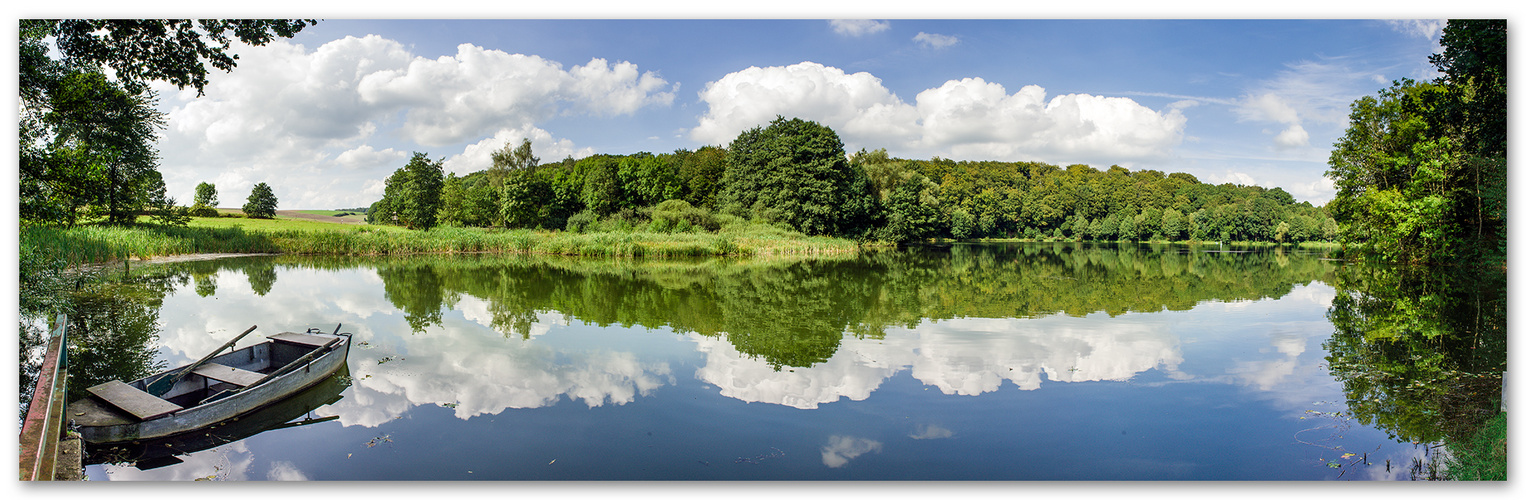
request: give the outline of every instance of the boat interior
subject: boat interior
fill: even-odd
[[[100,419],[134,421],[149,420],[229,396],[244,388],[258,384],[287,366],[329,343],[334,337],[287,332],[267,337],[271,340],[210,358],[181,376],[186,367],[179,367],[128,383],[112,381],[87,389],[93,396],[70,406],[79,406],[78,417],[97,421],[89,413],[99,414]],[[162,379],[171,380],[178,376],[182,377],[166,391],[156,396],[150,388]]]

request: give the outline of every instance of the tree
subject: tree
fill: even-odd
[[[533,155],[531,141],[525,138],[518,147],[511,147],[511,143],[507,143],[501,148],[491,153],[492,166],[488,169],[488,174],[495,188],[501,188],[503,184],[511,173],[522,171],[533,170],[539,163],[539,158]]]
[[[254,186],[246,202],[241,209],[249,218],[260,218],[267,219],[274,218],[278,203],[277,197],[266,183],[260,182]]]
[[[41,119],[54,132],[41,164],[51,168],[23,168],[23,183],[34,182],[50,184],[48,188],[64,206],[64,220],[72,225],[76,217],[75,209],[87,205],[97,206],[111,224],[131,224],[150,196],[149,174],[154,173],[159,154],[154,146],[157,130],[164,126],[163,113],[154,108],[153,92],[129,93],[99,72],[75,72],[59,80],[49,91],[48,110]]]
[[[1174,208],[1168,208],[1161,214],[1161,238],[1170,241],[1182,240],[1182,235],[1186,232],[1188,222],[1184,216]]]
[[[438,160],[430,160],[425,153],[414,152],[410,162],[403,167],[406,174],[406,181],[399,211],[405,226],[411,229],[419,229],[428,230],[437,225],[438,220],[437,216],[441,205],[441,194],[444,184],[443,158]]]
[[[1445,49],[1430,60],[1444,76],[1435,84],[1400,80],[1374,97],[1365,97],[1353,103],[1348,128],[1330,156],[1328,176],[1334,179],[1338,193],[1328,205],[1330,215],[1339,222],[1342,243],[1358,246],[1376,259],[1417,263],[1456,262],[1500,263],[1504,260],[1505,230],[1505,25],[1503,20],[1450,20],[1441,37]]]
[[[201,182],[196,186],[193,207],[214,207],[218,204],[217,193],[215,185],[205,182]]]
[[[723,181],[722,205],[730,212],[749,214],[756,218],[774,218],[805,234],[848,236],[863,234],[869,227],[873,201],[868,178],[862,169],[855,168],[846,161],[841,140],[831,128],[809,121],[778,117],[766,127],[756,127],[740,134],[728,147],[726,172]]]

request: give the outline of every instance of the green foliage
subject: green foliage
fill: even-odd
[[[253,187],[250,194],[242,208],[243,212],[250,218],[274,218],[278,205],[278,200],[269,186],[265,182],[260,182]]]
[[[386,179],[383,198],[373,205],[367,214],[367,221],[372,223],[395,224],[411,229],[428,230],[438,225],[444,204],[442,198],[446,182],[443,170],[443,159],[431,160],[427,154],[414,152],[409,162]],[[447,216],[456,217],[460,215],[450,212],[450,207],[445,209]]]
[[[224,71],[231,71],[236,65],[236,55],[226,53],[233,39],[255,46],[265,45],[276,37],[290,38],[309,24],[316,24],[316,20],[243,20],[65,19],[60,20],[30,21],[45,26],[46,33],[55,37],[55,43],[65,62],[74,65],[109,67],[132,88],[156,80],[169,82],[182,89],[191,85],[201,96],[206,83],[206,63]]]
[[[20,22],[19,66],[20,108],[20,180],[18,217],[26,224],[76,224],[82,218],[102,217],[114,224],[130,224],[143,209],[156,210],[173,224],[181,214],[151,205],[155,187],[152,182],[158,154],[153,145],[164,122],[148,82],[162,81],[203,90],[207,62],[224,71],[235,67],[235,56],[225,53],[232,38],[253,45],[264,45],[276,36],[290,37],[312,21],[256,20],[187,20],[27,19]]]
[[[659,224],[673,232],[688,232],[692,230],[701,230],[713,232],[720,229],[720,224],[708,210],[698,207],[694,207],[684,200],[670,199],[658,204],[653,207],[650,217],[654,225]]]
[[[722,182],[721,202],[728,212],[739,212],[776,219],[803,233],[814,235],[856,235],[868,231],[873,202],[868,179],[862,169],[854,168],[845,160],[842,144],[836,133],[829,128],[810,121],[778,117],[766,127],[757,127],[741,133],[728,147],[726,172]]]
[[[195,195],[192,207],[193,209],[202,208],[214,208],[218,205],[217,191],[214,184],[202,182],[195,187]]]
[[[1490,266],[1503,263],[1505,242],[1505,163],[1504,159],[1505,87],[1505,28],[1503,20],[1454,21],[1450,21],[1443,34],[1444,52],[1430,58],[1444,76],[1435,84],[1401,80],[1375,97],[1365,97],[1352,104],[1349,128],[1332,153],[1327,174],[1335,180],[1337,196],[1330,204],[1330,213],[1340,224],[1343,243],[1361,248],[1372,258],[1393,262],[1420,263],[1471,262]]]
[[[1380,428],[1395,438],[1411,442],[1460,441],[1471,435],[1483,422],[1498,411],[1501,400],[1501,378],[1506,365],[1505,275],[1502,271],[1465,268],[1424,268],[1369,265],[1342,267],[1331,282],[1338,290],[1327,315],[1335,330],[1325,345],[1330,372],[1342,382],[1350,410],[1360,423]]]
[[[152,92],[129,93],[98,71],[75,71],[60,78],[45,89],[48,99],[41,121],[52,133],[41,156],[22,169],[22,184],[32,184],[50,199],[35,199],[23,204],[23,218],[44,222],[76,223],[79,209],[90,207],[115,224],[130,223],[148,201],[157,173],[154,168],[159,155],[154,146],[157,130],[164,126],[163,114],[153,107],[156,99]]]
[[[400,258],[374,261],[388,296],[418,331],[438,324],[452,297],[473,296],[487,303],[493,327],[506,336],[527,336],[538,312],[557,311],[571,319],[595,325],[617,324],[724,339],[741,352],[778,368],[812,366],[833,357],[846,335],[873,338],[891,327],[915,328],[922,322],[964,317],[1036,317],[1064,314],[1077,317],[1100,313],[1116,316],[1133,311],[1186,310],[1203,301],[1254,300],[1286,296],[1297,285],[1328,278],[1336,264],[1305,255],[1289,256],[1274,253],[1220,254],[1163,252],[1146,245],[956,245],[947,252],[864,252],[806,259],[783,257],[743,259],[589,259],[548,256],[474,255],[450,259]],[[617,234],[589,235],[620,245]]]
[[[1477,432],[1464,441],[1449,443],[1451,455],[1448,459],[1446,472],[1449,479],[1468,481],[1507,481],[1507,429],[1508,421],[1505,411],[1493,417]]]

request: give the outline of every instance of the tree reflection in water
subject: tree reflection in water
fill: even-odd
[[[1472,434],[1485,420],[1500,412],[1501,380],[1506,364],[1505,274],[1502,270],[1473,270],[1457,268],[1417,268],[1374,266],[1349,266],[1341,268],[1332,282],[1338,291],[1327,315],[1336,330],[1326,345],[1330,370],[1344,384],[1348,407],[1358,422],[1384,430],[1393,438],[1418,443],[1461,440]]]

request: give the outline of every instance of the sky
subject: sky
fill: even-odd
[[[848,153],[883,148],[896,158],[1031,161],[1190,173],[1203,182],[1281,187],[1299,200],[1321,205],[1335,195],[1332,182],[1323,176],[1331,146],[1343,134],[1351,101],[1377,92],[1398,78],[1427,79],[1437,76],[1426,57],[1438,49],[1442,20],[1292,19],[1018,19],[1020,12],[980,19],[873,18],[870,12],[802,10],[793,20],[747,12],[728,19],[660,19],[577,19],[552,11],[538,19],[474,19],[459,12],[413,14],[378,13],[392,19],[354,19],[360,11],[340,11],[295,35],[257,48],[234,43],[239,65],[232,72],[211,71],[205,95],[159,83],[159,106],[168,119],[158,146],[169,195],[188,205],[201,181],[216,185],[221,207],[240,207],[256,182],[270,185],[284,210],[364,207],[381,198],[385,178],[419,152],[444,161],[446,171],[462,175],[486,169],[492,151],[528,138],[543,163],[598,154],[662,153],[730,143],[739,133],[781,116],[816,121],[838,132]],[[611,10],[609,17],[631,16],[629,11]]]
[[[188,205],[199,182],[216,184],[221,207],[238,207],[256,182],[269,183],[284,209],[329,209],[367,206],[381,197],[385,178],[419,152],[444,161],[446,171],[462,175],[488,168],[490,151],[529,138],[542,163],[599,154],[661,153],[728,143],[741,132],[782,116],[817,121],[837,131],[849,153],[882,148],[901,158],[1026,161],[1186,172],[1205,182],[1282,187],[1300,201],[1322,204],[1334,196],[1333,184],[1323,176],[1331,146],[1343,134],[1351,101],[1385,88],[1397,78],[1429,79],[1436,76],[1426,57],[1437,50],[1442,20],[832,20],[372,20],[326,19],[296,35],[258,48],[234,44],[240,63],[229,73],[213,71],[204,96],[160,84],[160,106],[169,118],[159,145],[168,192]]]

